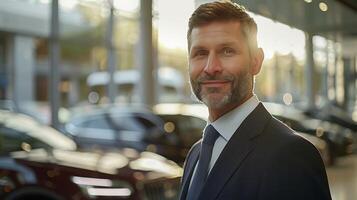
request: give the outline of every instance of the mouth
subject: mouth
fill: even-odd
[[[200,84],[205,87],[221,87],[225,85],[230,83],[232,81],[224,80],[205,80],[207,81],[202,81]]]

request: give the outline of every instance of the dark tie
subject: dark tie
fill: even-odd
[[[196,200],[198,197],[205,183],[208,174],[212,151],[214,144],[219,135],[219,134],[212,125],[209,125],[205,130],[204,136],[203,140],[201,144],[201,149],[198,164],[190,186],[188,191],[186,200]]]

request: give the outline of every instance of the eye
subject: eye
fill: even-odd
[[[208,55],[208,51],[204,50],[198,50],[194,52],[192,57],[203,57],[207,55]]]
[[[232,48],[226,47],[222,49],[222,51],[223,55],[228,56],[232,56],[235,52],[236,51]]]

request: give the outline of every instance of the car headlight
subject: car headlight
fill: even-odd
[[[115,197],[113,196],[122,197],[127,197],[131,196],[132,191],[128,188],[88,188],[88,194],[91,196],[108,196]]]
[[[112,197],[128,197],[132,195],[133,191],[133,189],[130,184],[124,181],[106,179],[100,178],[83,177],[75,176],[71,176],[71,181],[76,184],[82,189],[83,193],[84,193],[90,197],[97,197],[101,196]]]
[[[317,127],[316,130],[316,136],[320,138],[324,135],[325,132],[324,128],[320,127]]]
[[[12,191],[15,188],[15,184],[14,183],[10,178],[6,176],[2,176],[1,178],[0,176],[0,195],[4,193],[8,193]]]

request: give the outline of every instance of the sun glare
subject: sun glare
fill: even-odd
[[[120,12],[120,10],[128,12],[133,12],[138,9],[140,8],[140,4],[139,0],[114,0],[113,3],[114,3],[114,7],[118,9]]]
[[[299,60],[305,59],[305,37],[303,32],[297,29],[293,28],[281,23],[275,22],[273,20],[251,13],[250,13],[256,21],[258,26],[258,43],[264,50],[266,59],[269,59],[273,57],[275,53],[283,54],[285,55],[291,53]],[[159,42],[167,48],[173,49],[178,48],[186,50],[187,49],[186,34],[188,20],[194,9],[194,1],[190,0],[175,1],[157,0],[156,3],[158,14]]]
[[[299,60],[304,59],[305,55],[305,37],[303,31],[293,28],[281,23],[275,22],[272,20],[258,15],[252,14],[252,15],[256,22],[258,27],[258,43],[263,49],[265,53],[265,57],[269,59],[273,57],[275,53],[283,54],[287,54],[291,53]]]
[[[157,0],[158,21],[159,35],[159,42],[165,47],[173,49],[177,48],[186,50],[187,48],[186,33],[188,20],[194,8],[194,1],[192,0],[169,1],[165,0]]]

